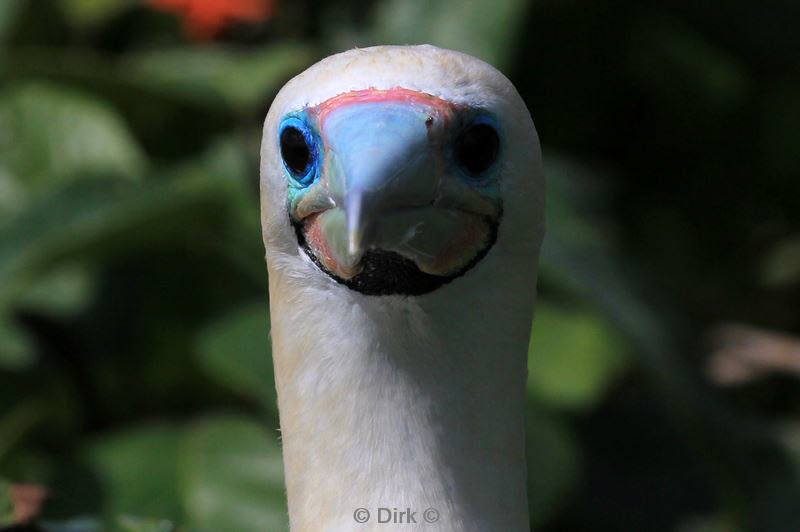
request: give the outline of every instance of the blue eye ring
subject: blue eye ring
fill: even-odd
[[[496,119],[491,115],[484,113],[478,113],[467,120],[454,140],[452,150],[452,159],[467,181],[476,184],[482,184],[488,181],[501,155],[502,149],[502,136]]]
[[[304,120],[296,116],[288,116],[282,122],[279,130],[278,143],[284,167],[294,185],[300,188],[307,187],[314,183],[318,175],[318,137]]]

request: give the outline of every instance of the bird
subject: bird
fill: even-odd
[[[539,140],[529,110],[511,82],[493,66],[466,54],[429,45],[384,46],[353,49],[325,58],[290,80],[274,98],[264,122],[260,166],[261,223],[268,273],[271,337],[290,528],[294,532],[404,529],[473,532],[529,530],[524,422],[528,348],[535,301],[538,257],[544,233],[544,176]]]

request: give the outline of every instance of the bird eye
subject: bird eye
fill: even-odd
[[[296,119],[292,119],[281,129],[280,138],[280,151],[285,165],[293,177],[300,185],[307,186],[313,181],[313,169],[315,156],[313,136],[306,126]]]
[[[456,162],[472,176],[477,177],[491,167],[498,155],[500,141],[496,129],[490,124],[483,122],[478,122],[470,125],[461,133],[456,142],[454,155]]]

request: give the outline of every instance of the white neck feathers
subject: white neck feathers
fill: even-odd
[[[524,427],[526,363],[534,290],[529,260],[498,259],[494,251],[465,277],[420,298],[363,296],[320,276],[297,270],[298,256],[268,255],[273,346],[291,524],[292,531],[388,530],[403,521],[405,530],[508,532],[528,529]],[[354,514],[360,507],[369,511],[369,521],[359,525]],[[437,523],[425,522],[438,515]]]

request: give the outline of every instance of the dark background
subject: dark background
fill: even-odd
[[[1,0],[0,5],[0,524],[17,521],[24,506],[20,485],[50,494],[37,522],[51,530],[212,531],[282,530],[286,527],[274,388],[268,342],[267,283],[258,217],[258,151],[261,125],[272,98],[285,81],[327,54],[369,44],[426,42],[469,52],[496,65],[513,80],[531,110],[541,138],[548,181],[548,233],[543,251],[539,301],[530,358],[528,452],[532,529],[547,531],[800,531],[800,282],[800,5],[792,0],[699,2],[553,0],[313,2],[281,0]]]

